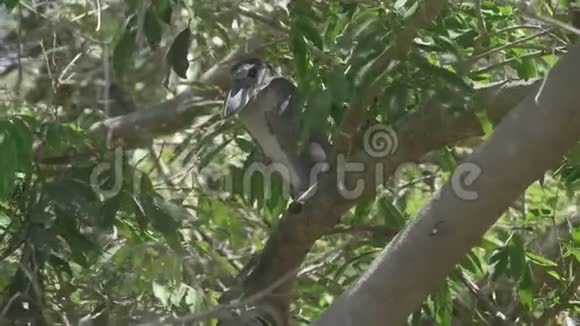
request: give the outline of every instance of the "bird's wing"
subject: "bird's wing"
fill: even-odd
[[[229,90],[225,101],[224,102],[224,111],[223,113],[225,119],[232,116],[245,108],[251,100],[253,96],[253,90],[241,87],[234,86]]]
[[[281,100],[276,109],[277,114],[286,116],[295,113],[296,108],[292,105],[293,103],[294,96],[296,92],[296,86],[289,80],[283,77],[278,76],[271,79],[269,83],[263,89],[271,92],[278,98]]]

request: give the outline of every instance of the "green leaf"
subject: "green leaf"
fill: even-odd
[[[534,283],[530,266],[526,266],[522,273],[520,280],[518,283],[518,295],[521,302],[530,310],[532,310],[535,296]]]
[[[336,44],[337,38],[340,33],[344,30],[348,23],[348,19],[343,15],[338,15],[340,16],[328,17],[327,24],[325,28],[324,36],[324,40],[329,44]]]
[[[292,33],[290,37],[290,46],[294,55],[294,61],[297,73],[297,77],[299,84],[303,84],[306,80],[307,72],[308,74],[309,58],[307,48],[303,36]]]
[[[314,95],[311,100],[304,114],[303,127],[300,140],[305,140],[309,138],[313,130],[325,130],[327,126],[327,118],[331,109],[332,97],[332,93],[328,90],[321,90]]]
[[[533,78],[537,76],[537,70],[536,65],[534,60],[530,58],[525,58],[527,59],[523,59],[521,63],[517,65],[517,69],[518,77],[522,79],[527,80]]]
[[[169,24],[171,23],[172,11],[172,4],[170,0],[156,0],[152,2],[154,7],[157,15],[164,23]]]
[[[462,76],[453,71],[440,66],[434,64],[425,58],[421,56],[415,56],[418,67],[423,70],[424,73],[428,73],[435,77],[437,77],[444,81],[450,85],[455,86],[460,90],[467,92],[470,92],[472,89],[470,85],[466,83]]]
[[[243,239],[241,226],[240,220],[237,215],[232,209],[232,208],[219,201],[211,201],[211,209],[210,213],[214,222],[225,230],[227,233],[229,241],[231,241],[233,246],[236,247],[240,246],[244,239]]]
[[[412,5],[403,13],[403,17],[406,19],[410,17],[415,14],[416,10],[417,10],[419,5],[419,1],[414,1]]]
[[[580,261],[580,248],[572,244],[568,243],[564,243],[563,245],[566,250],[566,252],[565,256],[567,256],[572,255],[579,263]]]
[[[378,213],[383,216],[386,226],[402,227],[406,222],[405,217],[401,211],[396,207],[385,197],[382,197],[378,200],[377,205],[378,209]]]
[[[372,259],[372,255],[376,253],[376,250],[372,250],[370,251],[364,252],[346,260],[343,264],[339,266],[334,274],[333,278],[335,281],[339,281],[339,278],[342,277],[345,272],[346,272],[347,268],[362,260],[366,258],[371,259]]]
[[[189,67],[189,61],[187,57],[189,53],[193,35],[191,32],[189,25],[177,35],[174,40],[168,52],[166,59],[168,63],[176,74],[183,79],[187,79],[187,71]]]
[[[156,49],[161,41],[162,35],[162,27],[153,8],[150,7],[145,13],[144,24],[144,28],[145,34],[149,44],[152,49]]]
[[[402,7],[406,5],[407,1],[410,1],[408,0],[397,0],[394,5],[393,7],[397,10],[402,8]]]
[[[5,121],[0,121],[0,152],[4,156],[0,160],[0,200],[11,194],[14,188],[16,179],[16,174],[18,167],[17,154],[18,156],[18,146],[15,138],[11,132],[13,129],[10,123],[4,120]]]
[[[144,200],[141,201],[146,215],[149,219],[154,229],[160,232],[166,236],[173,237],[179,226],[179,223],[175,219],[169,212],[167,208],[164,204],[164,199],[160,196],[156,194],[153,194],[144,196]]]
[[[139,0],[127,0],[125,1],[126,7],[126,13],[133,13],[138,10],[138,5],[142,2]]]
[[[375,200],[374,198],[372,199],[364,200],[357,205],[355,209],[353,218],[355,222],[358,222],[363,221],[368,219],[371,213],[372,209],[374,205]]]
[[[136,45],[136,32],[133,27],[133,23],[134,19],[130,19],[125,28],[121,36],[115,45],[113,52],[113,68],[117,75],[121,77],[125,74],[124,73],[128,67],[132,66],[132,60]]]
[[[200,158],[199,168],[202,169],[206,167],[213,159],[216,155],[222,151],[229,143],[233,141],[232,137],[217,146],[204,155]]]
[[[460,265],[462,266],[470,272],[474,274],[479,274],[483,273],[483,268],[480,260],[476,253],[472,249],[468,254],[463,261],[464,262]]]
[[[219,22],[215,22],[213,25],[215,30],[216,30],[225,44],[226,50],[230,49],[232,46],[229,32],[224,25]]]
[[[507,271],[509,262],[508,253],[505,246],[504,248],[501,248],[493,253],[490,258],[490,265],[493,265],[493,270],[491,276],[492,280],[496,280],[503,274]]]
[[[169,300],[171,296],[171,291],[167,288],[169,287],[160,284],[154,281],[152,283],[152,290],[155,297],[161,302],[163,306],[168,306],[170,301]]]
[[[190,287],[189,288],[185,297],[185,302],[189,307],[190,305],[190,311],[193,312],[199,311],[202,307],[201,308],[202,300],[202,296],[200,292]]]
[[[137,223],[142,230],[145,230],[147,227],[147,217],[146,219],[147,214],[143,206],[141,201],[134,195],[132,194],[128,194],[132,202],[133,209]]]
[[[71,215],[67,211],[58,209],[56,215],[57,216],[54,230],[59,235],[68,243],[68,245],[71,250],[71,256],[73,261],[85,268],[90,267],[90,263],[87,258],[90,253],[98,251],[98,246],[86,236],[80,233],[79,226],[79,219],[75,216]]]
[[[105,228],[112,228],[114,225],[117,213],[119,211],[121,204],[121,200],[120,196],[115,196],[109,199],[108,199],[101,205],[100,210],[100,215],[99,226]]]
[[[344,69],[341,67],[336,67],[333,71],[329,73],[326,79],[327,85],[332,97],[332,102],[337,105],[341,106],[347,101],[351,98],[352,87],[349,81],[345,77]]]
[[[54,254],[50,254],[49,258],[48,263],[54,267],[55,269],[65,273],[70,277],[72,277],[73,273],[71,268],[68,262]]]
[[[247,153],[251,153],[254,150],[256,146],[252,142],[247,140],[247,139],[240,137],[236,137],[235,141],[236,143],[240,148],[243,151]]]
[[[18,162],[19,170],[27,174],[31,172],[32,168],[32,162],[33,158],[32,155],[33,145],[32,132],[27,124],[21,119],[17,118],[11,119],[12,127],[11,133],[15,140],[17,148],[17,152],[16,159]]]
[[[526,255],[531,261],[537,265],[544,266],[552,267],[556,267],[559,265],[553,261],[545,257],[541,256],[527,250]]]
[[[517,280],[524,274],[524,269],[528,266],[525,254],[525,249],[521,239],[514,235],[512,245],[508,247],[509,253],[510,266],[509,270],[511,274],[510,276]]]
[[[274,174],[272,178],[271,183],[270,196],[267,201],[267,208],[269,209],[272,218],[276,218],[285,211],[286,207],[286,199],[284,196],[283,180],[278,174]]]
[[[484,131],[485,138],[489,137],[493,131],[493,125],[487,114],[488,113],[484,110],[476,110],[475,113],[479,121],[483,131]]]
[[[294,20],[293,28],[295,28],[297,33],[301,34],[303,36],[308,40],[312,42],[316,47],[322,50],[324,47],[324,42],[321,34],[318,29],[315,25],[314,22],[307,17],[303,16],[296,16]]]
[[[8,10],[9,11],[10,11],[16,7],[19,3],[21,1],[17,0],[2,0],[1,2],[0,0],[0,4],[4,4]]]
[[[372,24],[377,22],[379,17],[379,11],[374,8],[368,8],[360,11],[351,21],[348,28],[348,32],[349,36],[352,40],[356,40],[360,37],[362,33],[372,30],[370,27]]]
[[[580,228],[578,227],[574,227],[571,231],[571,238],[576,244],[580,244]]]
[[[393,123],[404,117],[405,115],[409,100],[409,92],[405,85],[398,84],[387,88],[384,93],[382,102],[384,103],[381,109],[382,114],[385,119],[384,120],[390,122],[388,123]]]
[[[562,277],[561,276],[557,271],[553,270],[549,270],[548,272],[547,270],[547,274],[551,276],[556,280],[558,281],[562,281]]]
[[[452,311],[452,297],[451,292],[449,286],[446,282],[443,286],[436,291],[432,296],[436,319],[438,325],[451,325]]]
[[[442,167],[445,171],[449,172],[454,171],[458,164],[457,161],[454,156],[452,151],[448,148],[443,148],[443,149],[435,151],[436,154],[442,163]]]

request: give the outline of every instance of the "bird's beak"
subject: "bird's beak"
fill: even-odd
[[[232,88],[228,93],[225,104],[224,111],[224,117],[228,117],[240,111],[249,103],[251,95],[251,89],[237,86]]]

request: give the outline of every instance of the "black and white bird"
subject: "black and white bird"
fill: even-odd
[[[274,163],[283,168],[278,170],[290,188],[291,196],[295,199],[300,198],[316,181],[316,176],[326,168],[329,150],[329,146],[324,137],[314,132],[301,151],[298,146],[302,125],[302,113],[295,100],[296,88],[291,81],[277,74],[270,65],[257,58],[251,58],[242,61],[233,66],[231,70],[233,81],[232,86],[227,95],[224,106],[224,119],[237,115],[240,121],[258,146],[262,156],[266,158],[267,163]]]

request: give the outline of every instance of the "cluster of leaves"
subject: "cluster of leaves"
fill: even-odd
[[[213,116],[197,126],[173,152],[147,160],[132,160],[121,153],[104,154],[98,159],[81,159],[65,167],[51,168],[33,163],[33,141],[41,138],[52,152],[78,147],[89,141],[78,126],[50,120],[37,116],[13,115],[0,119],[0,255],[5,263],[0,268],[0,287],[7,289],[3,304],[20,292],[24,301],[34,297],[31,284],[39,281],[49,308],[57,316],[67,309],[80,313],[98,310],[93,307],[121,302],[132,310],[182,314],[200,311],[209,303],[213,303],[250,257],[261,249],[271,227],[286,207],[288,198],[278,177],[269,186],[258,172],[252,176],[249,191],[243,178],[256,158],[254,146],[236,124]],[[527,79],[543,76],[556,59],[549,49],[566,44],[566,36],[554,31],[520,42],[543,28],[522,25],[513,7],[482,0],[480,9],[474,3],[452,2],[430,28],[421,31],[406,56],[384,67],[383,53],[399,46],[397,36],[406,28],[419,2],[410,0],[349,2],[292,1],[284,26],[288,26],[287,42],[280,42],[268,49],[271,63],[297,82],[304,112],[303,138],[316,129],[332,135],[353,99],[364,94],[371,85],[380,84],[380,94],[368,108],[368,118],[395,125],[433,96],[454,109],[473,109],[471,87],[475,83],[488,83],[508,78]],[[578,229],[573,229],[571,239],[557,244],[559,256],[545,257],[528,249],[528,243],[566,215],[568,207],[576,202],[580,160],[575,150],[569,154],[557,174],[528,189],[525,211],[511,210],[457,268],[469,278],[517,303],[523,320],[532,320],[565,293],[578,257]],[[99,34],[85,26],[93,26],[97,19],[90,16],[81,31],[99,39],[113,39],[112,65],[118,78],[131,85],[157,74],[158,70],[143,68],[164,62],[182,80],[191,75],[192,55],[204,63],[215,61],[235,45],[240,34],[249,34],[248,23],[233,31],[232,24],[241,21],[226,1],[111,1],[111,5],[124,9],[124,17],[112,16]],[[319,240],[313,253],[334,252],[327,261],[300,278],[295,313],[307,323],[321,314],[368,266],[393,233],[408,223],[455,167],[457,148],[451,147],[440,152],[443,163],[438,166],[423,165],[407,169],[376,198],[359,204],[340,221],[345,232],[338,231]],[[457,301],[471,302],[473,298],[460,274],[453,274],[413,317],[413,321],[435,320],[441,325],[449,324]],[[187,166],[192,160],[197,169],[213,177],[203,189],[193,186],[182,192],[186,198],[170,199],[163,187],[168,183],[162,172],[150,173],[156,162]],[[160,94],[160,85],[150,81],[138,94]],[[230,178],[233,187],[225,190],[216,185],[219,174]],[[31,270],[43,276],[34,280],[22,276]],[[9,9],[15,8],[19,1],[0,1]],[[554,282],[539,282],[541,272]],[[215,38],[221,40],[222,46],[216,47]]]
[[[188,250],[181,232],[182,222],[176,218],[175,207],[156,192],[150,179],[123,158],[121,152],[115,152],[117,156],[99,161],[78,161],[73,167],[63,170],[47,171],[35,165],[32,159],[33,139],[41,137],[52,150],[81,146],[86,136],[69,126],[39,121],[30,116],[13,116],[0,120],[0,147],[5,158],[2,162],[0,206],[0,222],[2,226],[2,240],[1,255],[5,263],[0,284],[6,290],[4,299],[20,298],[10,304],[15,307],[35,296],[31,289],[39,286],[45,289],[45,296],[68,296],[79,305],[83,302],[109,304],[102,301],[102,296],[135,297],[148,293],[160,300],[161,306],[173,306],[189,312],[203,306],[204,299],[197,289],[184,283],[187,274],[177,253],[185,254]],[[46,282],[21,276],[29,271],[57,279]],[[34,264],[24,260],[32,254]]]

